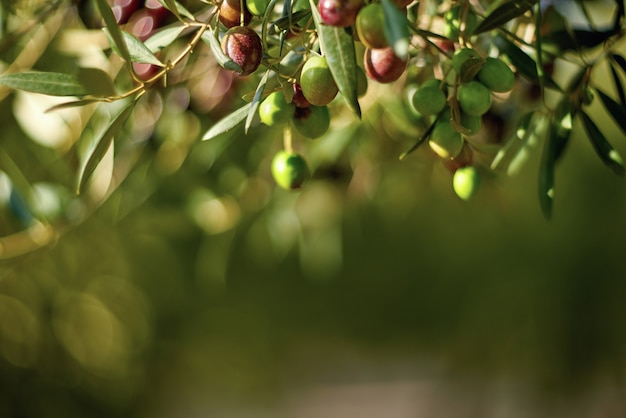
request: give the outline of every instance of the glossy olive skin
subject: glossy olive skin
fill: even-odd
[[[300,85],[303,93],[308,102],[316,106],[324,106],[331,102],[336,96],[338,92],[338,88],[335,82],[327,62],[325,58],[317,55],[312,55],[305,63],[302,69],[300,77]]]
[[[407,66],[407,61],[399,58],[391,47],[376,49],[367,48],[364,57],[364,67],[368,77],[380,83],[390,83],[398,80],[403,73],[404,73]]]
[[[467,166],[466,167],[462,167],[456,170],[453,177],[453,187],[456,194],[463,200],[470,200],[477,192],[480,185],[480,178],[478,172],[474,166]]]
[[[365,46],[369,48],[383,48],[389,46],[384,29],[384,13],[382,3],[370,3],[358,12],[356,20],[356,26],[358,37]]]
[[[241,5],[240,0],[225,0],[220,4],[218,19],[227,28],[232,28],[241,25]],[[244,3],[243,18],[244,16],[243,25],[248,25],[253,17]]]
[[[488,57],[483,66],[477,75],[477,80],[486,86],[490,90],[494,92],[508,92],[513,88],[515,81],[515,75],[509,66],[500,59],[492,57]]]
[[[491,106],[492,102],[491,94],[488,88],[478,81],[472,81],[470,82],[459,86],[457,93],[459,104],[463,112],[472,116],[480,116],[487,112]]]
[[[266,125],[271,126],[288,122],[293,118],[295,110],[295,106],[293,103],[287,102],[285,97],[282,91],[276,91],[267,96],[261,103],[258,110],[261,121]]]
[[[339,27],[347,27],[352,25],[355,23],[357,14],[364,4],[364,0],[319,0],[318,4],[318,8],[322,22],[327,25]]]
[[[222,39],[221,44],[223,52],[241,67],[242,71],[236,74],[242,76],[246,76],[252,74],[260,65],[262,58],[262,46],[260,38],[254,30],[245,26],[237,26],[228,30]]]
[[[281,188],[288,190],[299,189],[309,176],[309,171],[308,166],[304,158],[300,155],[296,153],[281,150],[273,157],[271,164],[271,172],[274,179]]]
[[[327,132],[330,126],[330,113],[327,106],[311,106],[307,108],[297,108],[293,120],[293,125],[298,132],[305,137],[312,139],[319,138]]]

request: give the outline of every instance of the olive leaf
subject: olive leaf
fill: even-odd
[[[120,28],[119,27],[110,6],[106,0],[96,0],[99,12],[104,21],[112,42],[111,46],[116,46],[116,53],[122,58],[123,58],[129,71],[133,72],[132,65],[131,66],[132,60]]]
[[[202,35],[201,38],[205,43],[209,45],[215,58],[219,65],[226,69],[239,73],[243,71],[241,67],[223,52],[220,43],[215,34],[209,31],[205,31]]]
[[[82,85],[85,86],[92,96],[101,97],[109,97],[117,95],[113,82],[108,74],[103,70],[96,68],[80,68],[77,75],[77,78]]]
[[[402,160],[421,146],[430,136],[435,126],[439,119],[438,117],[418,139],[413,146],[399,156],[399,160]]]
[[[271,70],[268,69],[264,74],[261,79],[258,85],[251,103],[248,114],[246,118],[245,127],[245,133],[247,133],[256,113],[264,92],[267,81]]]
[[[539,0],[513,0],[499,6],[488,15],[478,26],[473,33],[475,35],[486,32],[499,27],[513,19],[522,15],[532,8]]]
[[[166,66],[157,58],[156,58],[152,52],[144,43],[134,36],[125,31],[121,31],[122,36],[127,47],[130,58],[133,62],[151,64],[162,67]],[[108,28],[104,28],[105,33],[109,39],[112,49],[120,56],[121,52],[116,44],[112,39],[110,30]]]
[[[615,121],[620,127],[622,131],[626,133],[626,107],[623,105],[621,105],[609,96],[604,92],[598,88],[595,88],[604,106],[611,115]]]
[[[292,23],[298,21],[311,15],[311,11],[307,9],[308,10],[301,10],[291,14],[292,15],[283,16],[273,22],[268,29],[268,33],[271,35],[276,34],[289,28]]]
[[[160,29],[147,39],[144,41],[144,45],[153,53],[169,45],[177,39],[178,39],[184,30],[186,29],[185,26],[178,25]]]
[[[95,147],[89,156],[84,166],[79,175],[76,191],[78,195],[83,192],[87,182],[97,167],[109,148],[113,140],[121,131],[124,125],[134,110],[135,101],[129,101],[119,113],[111,119],[107,127],[99,138]]]
[[[210,140],[222,134],[227,132],[245,120],[249,114],[252,103],[248,103],[243,106],[222,119],[216,123],[203,135],[202,140]]]
[[[391,0],[382,0],[382,4],[384,13],[384,32],[387,39],[393,48],[396,55],[401,59],[406,60],[408,56],[409,42],[409,30],[405,13],[398,8]]]
[[[554,195],[555,165],[556,165],[555,150],[555,146],[556,142],[561,141],[559,130],[554,122],[550,127],[549,133],[546,139],[539,170],[539,183],[538,187],[540,207],[545,218],[549,220],[552,215]]]
[[[624,169],[623,160],[617,151],[611,145],[595,123],[583,110],[580,114],[585,130],[596,152],[603,162],[616,174],[622,176],[624,175]]]
[[[494,44],[499,48],[502,53],[508,57],[511,62],[517,69],[519,73],[530,80],[538,83],[540,81],[535,60],[519,48],[519,47],[502,35],[499,34],[493,38]],[[544,86],[560,91],[562,90],[549,75],[543,73],[543,77]]]
[[[190,12],[180,3],[174,0],[158,0],[161,4],[173,14],[179,21],[183,21],[182,16],[184,16],[190,19],[195,21],[195,16]]]
[[[0,84],[12,88],[37,93],[55,96],[84,96],[91,93],[80,80],[77,76],[68,74],[52,72],[46,72],[30,71],[26,72],[0,75]]]
[[[316,5],[310,0],[311,4],[311,9],[316,27],[318,32],[321,48],[340,93],[344,96],[348,105],[360,119],[361,115],[361,109],[358,101],[357,88],[357,70],[356,55],[352,33],[350,28],[344,28],[328,26],[323,24]]]

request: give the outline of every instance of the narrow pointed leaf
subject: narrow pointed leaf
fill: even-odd
[[[517,46],[502,35],[498,35],[494,37],[493,41],[503,54],[505,54],[516,68],[520,74],[532,81],[539,82],[539,75],[537,71],[537,65],[534,59],[532,58]],[[543,79],[545,87],[549,87],[556,90],[561,91],[561,89],[550,76],[544,74]]]
[[[623,105],[621,105],[601,90],[597,88],[595,89],[599,95],[602,102],[604,106],[611,115],[616,123],[618,124],[624,133],[626,133],[626,107]]]
[[[615,67],[615,61],[610,62],[610,68],[614,83],[622,105],[626,105],[626,96],[622,82],[616,68]]]
[[[555,110],[552,127],[555,131],[555,135],[553,138],[553,152],[555,161],[559,160],[569,142],[569,141],[573,127],[573,122],[576,114],[576,110],[572,105],[568,97],[563,97]]]
[[[402,160],[421,146],[430,136],[438,120],[438,119],[431,124],[425,132],[421,135],[413,146],[399,156],[399,159]]]
[[[108,74],[103,70],[96,68],[80,68],[77,77],[81,84],[85,86],[91,95],[97,97],[109,97],[117,94],[113,82]]]
[[[51,107],[45,110],[46,113],[51,112],[57,110],[69,108],[80,107],[91,104],[96,103],[102,102],[104,99],[86,99],[82,100],[78,100],[59,104]]]
[[[549,220],[552,216],[554,193],[555,167],[556,163],[555,154],[555,144],[559,135],[557,127],[553,123],[546,139],[539,170],[539,183],[538,187],[540,207],[545,218]]]
[[[385,21],[384,31],[389,44],[393,47],[394,51],[399,58],[406,60],[408,56],[409,42],[409,30],[405,13],[398,8],[391,0],[382,0],[384,15],[384,23]]]
[[[230,114],[219,121],[210,128],[203,136],[202,140],[210,140],[232,129],[238,125],[246,119],[249,113],[252,104],[248,103]]]
[[[626,72],[626,60],[622,55],[616,54],[612,54],[611,56],[620,67],[621,67],[622,71]]]
[[[145,46],[153,53],[169,45],[173,42],[180,37],[185,28],[184,26],[174,26],[172,27],[167,27],[159,30],[144,42]]]
[[[107,1],[108,0],[96,0],[99,12],[104,21],[109,34],[113,42],[111,45],[116,47],[116,52],[120,57],[124,59],[128,68],[132,70],[132,66],[131,64],[132,60],[120,28],[117,23],[114,15]]]
[[[179,21],[183,21],[182,16],[189,18],[191,20],[195,20],[195,16],[180,3],[174,0],[158,0],[162,5],[175,15],[175,16]]]
[[[21,90],[55,96],[84,96],[90,93],[86,87],[81,83],[77,76],[63,73],[30,71],[28,72],[0,75],[0,84],[11,88]]]
[[[539,0],[512,0],[499,6],[488,15],[478,26],[473,33],[474,35],[486,32],[497,28],[513,19],[522,15],[532,8]]]
[[[209,31],[205,31],[202,36],[202,40],[209,45],[215,58],[219,65],[228,70],[234,71],[240,73],[243,71],[241,67],[223,52],[219,41],[216,37],[216,35]]]
[[[90,154],[84,167],[80,174],[78,181],[77,192],[79,194],[83,192],[86,184],[104,156],[109,148],[115,136],[117,136],[121,131],[124,125],[134,110],[134,101],[127,104],[109,123],[109,124],[99,139],[92,153]]]
[[[588,136],[592,143],[596,152],[603,162],[616,174],[622,176],[624,175],[624,169],[623,160],[619,154],[607,140],[603,133],[600,130],[595,123],[585,112],[581,111],[580,116]]]
[[[264,74],[259,83],[255,92],[248,114],[246,118],[245,127],[245,133],[247,134],[249,127],[250,127],[256,113],[259,105],[262,99],[263,93],[271,70],[267,70]]]
[[[275,20],[268,29],[268,33],[271,35],[276,34],[280,32],[289,28],[291,24],[298,21],[311,15],[311,11],[307,9],[308,10],[301,10],[291,14],[291,17],[288,15]]]
[[[136,37],[124,31],[121,31],[123,37],[129,53],[132,62],[151,64],[162,67],[165,65],[157,58],[154,55],[148,47]],[[104,30],[111,43],[113,49],[118,55],[122,55],[116,44],[112,42],[110,31],[106,27]]]
[[[350,28],[342,28],[323,25],[316,4],[311,0],[311,9],[318,32],[321,48],[340,93],[346,100],[348,105],[360,119],[361,112],[358,100],[357,91],[357,70],[356,55],[352,33]]]

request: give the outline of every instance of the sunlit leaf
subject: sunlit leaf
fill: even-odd
[[[119,56],[124,59],[128,67],[132,72],[132,60],[120,28],[117,23],[115,17],[107,0],[96,0],[100,14],[104,21],[109,34],[113,42],[111,46],[115,46]]]
[[[194,15],[186,9],[183,5],[178,2],[174,0],[158,0],[162,5],[175,15],[175,16],[179,21],[183,21],[182,16],[184,16],[192,20],[196,20],[195,19]]]
[[[77,76],[63,73],[30,71],[28,72],[0,75],[0,84],[11,88],[21,90],[55,96],[84,96],[90,93],[86,87],[82,84]]]
[[[600,89],[596,88],[596,90],[604,106],[611,115],[615,121],[620,127],[625,134],[626,132],[626,107],[620,104],[613,99]]]
[[[94,149],[88,158],[86,163],[79,176],[77,188],[76,190],[79,194],[83,192],[86,184],[109,148],[115,136],[117,136],[121,131],[124,125],[134,110],[135,101],[130,101],[117,115],[112,118],[107,127],[98,140]]]
[[[156,32],[145,41],[144,40],[144,45],[153,53],[169,45],[177,39],[179,38],[182,33],[186,28],[183,26],[175,26],[171,27],[168,27],[161,29]]]
[[[525,141],[529,133],[530,124],[535,112],[529,112],[522,116],[519,120],[515,131],[511,137],[507,142],[504,147],[500,149],[492,161],[490,167],[493,171],[498,167],[503,160],[506,155],[515,144]]]
[[[113,82],[108,74],[103,70],[96,68],[80,68],[77,77],[79,82],[87,88],[90,94],[90,95],[98,97],[110,97],[117,94]]]
[[[247,134],[249,127],[250,127],[256,113],[261,100],[262,99],[264,90],[267,83],[268,78],[271,71],[267,70],[262,77],[258,85],[253,98],[248,114],[246,118],[245,127],[245,133]]]
[[[384,15],[384,20],[385,24],[384,29],[385,35],[390,44],[393,48],[396,55],[401,59],[406,60],[408,55],[409,41],[409,30],[405,13],[401,10],[390,0],[382,0]]]
[[[151,64],[162,67],[165,65],[157,58],[154,55],[148,47],[136,37],[124,31],[121,31],[123,37],[129,53],[132,62]],[[111,42],[112,49],[119,55],[122,55],[115,43]],[[112,41],[110,32],[107,27],[104,30],[107,36]]]
[[[596,152],[603,162],[616,174],[622,176],[624,175],[624,169],[623,160],[617,151],[611,145],[592,119],[583,111],[581,111],[580,116],[588,136]]]
[[[522,15],[532,8],[539,0],[513,0],[499,6],[488,15],[478,26],[473,33],[474,35],[489,31],[497,28],[513,19]]]
[[[203,136],[202,140],[209,140],[214,138],[232,129],[238,125],[246,119],[249,113],[252,103],[247,103],[247,104],[238,109],[222,119],[213,125]]]
[[[209,31],[205,31],[202,36],[202,40],[209,45],[215,58],[219,65],[226,69],[239,73],[243,71],[241,67],[223,52],[220,43],[215,34]]]
[[[311,0],[311,9],[318,32],[321,48],[340,93],[342,94],[350,107],[359,118],[361,117],[361,112],[357,94],[357,70],[356,55],[352,33],[350,28],[343,28],[324,25],[321,20],[318,10],[312,0]]]
[[[553,136],[554,156],[555,161],[558,161],[562,155],[569,141],[573,127],[573,122],[575,117],[576,111],[568,97],[563,97],[555,110],[553,118],[553,123],[552,127],[555,131],[555,136]]]

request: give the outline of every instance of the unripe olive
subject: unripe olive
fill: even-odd
[[[277,124],[288,122],[293,117],[295,110],[295,104],[287,102],[282,91],[276,91],[267,96],[261,103],[259,107],[259,116],[262,122],[267,125],[270,126]]]
[[[274,179],[279,186],[285,189],[290,190],[299,188],[308,177],[309,173],[308,165],[303,157],[296,153],[290,153],[281,149],[274,157],[271,163],[271,172]]]
[[[480,71],[478,72],[477,79],[490,90],[494,92],[505,92],[509,91],[513,88],[515,80],[515,75],[508,65],[499,59],[492,57],[488,57]]]
[[[399,58],[391,47],[376,49],[367,48],[364,57],[364,66],[367,76],[380,83],[390,83],[397,80],[405,71],[408,61]]]
[[[237,26],[228,30],[222,39],[221,44],[223,52],[242,68],[242,72],[237,74],[244,76],[252,74],[260,65],[262,58],[262,46],[260,38],[254,30],[246,26]]]
[[[470,48],[462,48],[457,50],[453,56],[452,61],[452,65],[454,70],[459,74],[460,74],[464,63],[469,59],[479,59],[481,58],[477,51]]]
[[[444,109],[447,103],[446,94],[438,87],[438,83],[429,83],[421,86],[416,90],[412,98],[413,107],[422,115],[436,115]]]
[[[263,16],[271,0],[246,0],[246,6],[248,10],[252,15],[259,16]]]
[[[456,157],[462,150],[464,142],[461,134],[453,128],[449,120],[443,119],[437,122],[430,136],[429,143],[430,146],[433,151],[442,158],[446,158],[447,159]]]
[[[318,7],[322,22],[327,25],[341,27],[347,27],[353,25],[355,22],[358,11],[363,7],[364,0],[319,0]]]
[[[297,108],[293,120],[293,125],[300,134],[308,138],[313,139],[319,138],[328,131],[330,124],[330,113],[327,106],[311,106],[307,108]]]
[[[369,48],[383,48],[389,46],[385,33],[384,28],[385,27],[383,7],[381,3],[370,3],[364,7],[358,12],[356,20],[356,29],[359,38],[364,45]]]
[[[481,116],[473,116],[463,112],[461,114],[461,125],[468,131],[464,133],[468,136],[472,136],[478,133],[482,126],[482,120]]]
[[[460,85],[457,92],[457,97],[462,111],[467,114],[473,116],[480,116],[487,112],[490,109],[492,102],[491,94],[488,88],[478,81],[472,81],[468,83]]]
[[[335,82],[327,62],[323,56],[312,55],[305,63],[302,69],[300,77],[300,85],[305,98],[312,104],[318,106],[323,106],[328,104],[334,99],[338,92],[338,88]]]
[[[462,167],[456,170],[453,177],[453,187],[455,192],[462,200],[469,200],[474,196],[478,190],[480,183],[480,177],[475,167],[471,166],[465,166],[467,167]]]

